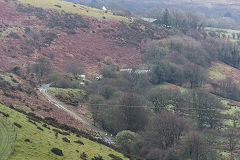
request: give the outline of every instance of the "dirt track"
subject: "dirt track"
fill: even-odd
[[[43,84],[45,85],[41,85],[41,87],[39,89],[42,94],[47,98],[49,102],[56,106],[58,108],[65,112],[77,120],[81,123],[87,126],[97,133],[99,133],[105,142],[109,143],[110,144],[115,144],[113,140],[112,141],[111,137],[107,136],[107,134],[105,132],[98,128],[94,126],[88,122],[83,118],[78,115],[72,111],[68,109],[62,104],[55,99],[53,98],[46,92],[48,88],[51,85],[47,84]]]

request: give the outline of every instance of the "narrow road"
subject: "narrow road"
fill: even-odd
[[[85,120],[85,119],[82,118],[78,115],[72,111],[66,108],[56,100],[50,96],[47,92],[47,90],[50,85],[48,84],[44,84],[39,87],[40,92],[47,98],[49,102],[53,104],[60,109],[67,113],[74,118],[83,124],[87,126],[94,131],[100,134],[104,141],[110,144],[116,145],[115,144],[115,142],[110,138],[112,137],[107,136],[107,134],[105,132],[98,128],[93,125]]]

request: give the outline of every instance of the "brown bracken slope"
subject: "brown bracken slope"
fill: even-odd
[[[34,8],[33,6],[20,4],[21,3],[0,1],[0,67],[5,70],[17,65],[22,68],[34,63],[38,57],[46,57],[51,61],[55,69],[62,71],[65,69],[68,64],[74,62],[79,63],[85,68],[86,72],[95,72],[99,70],[99,63],[107,56],[111,57],[116,63],[123,67],[128,66],[136,66],[141,64],[141,46],[149,39],[159,39],[165,37],[168,33],[162,28],[137,20],[131,23],[125,23],[114,20],[101,20],[90,17],[53,10],[46,10],[39,8]]]
[[[136,20],[131,23],[120,22],[116,20],[101,20],[81,15],[72,14],[55,10],[46,10],[28,5],[24,5],[20,3],[16,2],[0,0],[0,89],[0,102],[8,106],[13,104],[29,106],[33,112],[37,113],[45,117],[53,117],[60,122],[82,129],[84,127],[75,120],[51,104],[28,82],[32,80],[30,73],[27,77],[27,70],[31,65],[35,63],[38,58],[47,58],[52,64],[53,68],[64,72],[69,64],[75,62],[81,64],[88,73],[98,72],[100,64],[107,56],[112,58],[116,63],[122,67],[141,65],[141,49],[149,40],[156,39],[160,39],[165,37],[169,34],[165,29],[142,21]],[[20,76],[5,72],[13,68],[20,68]],[[7,80],[1,77],[8,77]],[[18,78],[21,82],[15,81]]]

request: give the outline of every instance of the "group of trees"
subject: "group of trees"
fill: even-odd
[[[51,80],[52,86],[53,86],[61,88],[78,88],[80,87],[78,79],[78,75],[83,73],[83,68],[80,64],[76,63],[73,63],[69,64],[66,70],[66,71],[69,75],[61,73],[57,71],[53,70],[51,62],[51,60],[47,58],[38,58],[35,63],[31,65],[29,64],[27,68],[27,72],[30,73],[32,73],[32,78],[36,77],[38,81],[37,83],[41,83],[41,79],[46,80],[47,78],[50,82]]]
[[[159,25],[164,25],[171,26],[180,30],[185,33],[190,29],[194,29],[201,30],[204,26],[219,28],[233,28],[231,29],[238,27],[237,25],[237,21],[236,21],[230,16],[215,16],[213,17],[209,16],[205,16],[204,14],[188,12],[182,10],[176,9],[156,9],[149,13],[149,16],[156,18],[158,20],[154,22]]]
[[[185,33],[190,29],[195,29],[199,30],[203,28],[205,23],[204,20],[206,20],[202,17],[199,17],[201,16],[189,12],[185,12],[175,9],[170,10],[166,9],[159,12],[155,16],[157,19],[157,21],[155,21],[156,24],[169,26],[174,27],[180,30]]]
[[[226,78],[228,79],[221,80],[216,83],[213,83],[212,85],[214,90],[214,94],[218,95],[222,97],[238,101],[240,100],[240,89],[236,82],[231,78]]]
[[[176,159],[185,158],[196,159],[210,159],[216,154],[209,147],[208,141],[202,133],[199,133],[205,129],[216,129],[221,126],[219,108],[223,107],[216,97],[202,90],[196,89],[182,94],[179,90],[159,88],[152,84],[150,79],[147,74],[139,74],[132,72],[115,73],[115,77],[104,78],[100,81],[94,82],[88,86],[87,90],[90,97],[90,111],[92,112],[94,123],[111,133],[116,135],[118,144],[128,153],[139,155],[149,159],[171,159],[172,156]],[[181,114],[190,115],[187,117],[193,120],[190,124],[187,119],[180,117]],[[137,85],[139,84],[144,84],[147,86]]]
[[[201,87],[204,83],[208,81],[207,75],[208,75],[207,70],[210,65],[212,61],[221,61],[236,68],[240,68],[240,53],[239,44],[237,43],[228,42],[224,40],[208,37],[204,37],[204,34],[198,31],[194,30],[190,30],[184,35],[178,34],[164,39],[150,42],[147,47],[143,50],[144,61],[148,64],[151,69],[149,76],[151,77],[151,83],[156,84],[160,84],[166,82],[174,84],[179,85],[189,86],[189,88],[196,88]],[[222,89],[223,84],[221,81],[221,85],[216,85]],[[236,96],[238,93],[231,92]]]
[[[116,97],[111,99],[109,103],[106,103],[106,99],[102,97],[98,96],[92,96],[90,99],[91,106],[91,110],[93,117],[94,122],[101,126],[104,129],[113,134],[117,134],[119,132],[123,130],[130,130],[136,132],[142,131],[144,127],[147,122],[149,113],[148,112],[143,106],[143,102],[145,102],[140,98],[143,98],[131,93],[126,93],[121,96],[121,98],[116,100]],[[114,101],[114,104],[110,104],[113,103]]]
[[[48,74],[51,70],[51,65],[50,61],[44,58],[41,58],[37,59],[37,60],[35,64],[34,63],[32,67],[33,73],[34,71],[37,75],[38,73],[41,78],[44,74],[45,75]]]
[[[121,147],[128,153],[132,153],[150,159],[176,160],[180,159],[203,160],[213,159],[217,157],[215,152],[211,149],[212,141],[205,137],[215,135],[204,131],[209,129],[216,130],[221,127],[220,114],[219,109],[223,107],[216,97],[200,88],[208,81],[207,76],[207,69],[211,64],[212,61],[219,60],[238,68],[240,61],[239,45],[207,37],[200,31],[204,24],[201,17],[189,13],[185,13],[175,10],[170,11],[166,9],[159,15],[157,23],[164,25],[170,25],[180,30],[185,34],[179,33],[161,40],[153,41],[143,50],[144,61],[148,64],[151,71],[145,74],[141,74],[134,72],[118,72],[119,68],[110,58],[106,58],[101,65],[102,67],[101,73],[104,77],[102,80],[89,82],[90,84],[85,86],[89,97],[89,108],[93,118],[94,124],[111,133],[116,135],[117,144]],[[78,74],[83,72],[82,67],[77,64],[73,64],[69,65],[67,72],[71,74],[70,78],[58,72],[50,72],[51,68],[51,64],[49,60],[44,58],[39,58],[30,70],[40,77],[47,76],[54,86],[65,88],[75,88],[79,87],[79,82],[74,80]],[[225,80],[213,85],[215,94],[228,98],[239,99],[240,93],[239,89],[233,81]],[[189,88],[189,90],[183,93],[176,89],[166,89],[159,87],[166,82]],[[235,135],[229,130],[227,135],[229,143],[229,149],[232,155],[236,144]],[[61,26],[70,19],[79,18],[66,15],[64,23],[57,23]],[[70,23],[66,28],[74,29],[80,27]],[[56,19],[52,19],[52,24],[56,24]]]
[[[153,83],[158,84],[165,82],[173,83],[174,84],[181,85],[186,82],[189,83],[190,88],[194,88],[199,87],[207,80],[205,67],[209,66],[212,60],[215,59],[215,54],[213,57],[211,54],[200,42],[190,37],[186,36],[174,36],[166,39],[161,40],[157,41],[153,41],[144,51],[144,59],[151,67],[151,71],[150,75]]]

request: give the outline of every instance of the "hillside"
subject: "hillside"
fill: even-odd
[[[121,67],[133,66],[137,67],[142,65],[142,56],[141,52],[144,45],[150,40],[163,38],[167,36],[168,32],[165,28],[154,25],[135,19],[117,16],[112,13],[76,4],[60,1],[10,1],[0,0],[0,99],[1,103],[0,108],[1,117],[0,130],[0,153],[3,159],[46,159],[90,159],[101,156],[104,159],[125,159],[122,154],[107,147],[109,144],[102,140],[94,138],[106,132],[98,133],[85,124],[80,122],[70,114],[65,112],[47,99],[37,88],[39,84],[49,82],[48,78],[48,74],[55,70],[66,73],[70,64],[77,64],[81,66],[85,74],[92,76],[93,73],[98,73],[102,68],[106,60],[110,60]],[[59,93],[55,92],[53,87],[53,94],[64,94],[72,96],[81,97],[73,100],[78,103],[63,104],[69,111],[92,122],[92,118],[87,105],[79,104],[87,100],[88,96],[85,93],[85,89],[65,90],[59,89]],[[33,67],[42,59],[47,60],[52,66],[51,70],[45,70],[44,74],[33,73],[37,69]],[[51,151],[53,149],[61,155],[56,155]],[[5,128],[7,124],[11,128]],[[109,146],[118,150],[115,146]]]
[[[81,156],[84,160],[84,152],[86,159],[90,159],[94,157],[102,156],[103,159],[110,159],[112,154],[113,155],[122,159],[128,159],[123,157],[123,155],[103,145],[97,143],[88,139],[84,133],[80,132],[75,134],[63,129],[58,128],[55,123],[55,128],[54,126],[47,124],[52,121],[44,121],[38,118],[32,114],[25,114],[18,112],[3,105],[0,105],[1,120],[1,124],[4,123],[3,118],[9,123],[13,124],[15,132],[12,133],[7,130],[8,132],[4,134],[0,134],[0,139],[7,139],[6,137],[11,134],[13,134],[13,143],[10,141],[8,142],[10,146],[4,149],[11,151],[6,151],[7,155],[13,150],[8,159],[46,159],[79,159]],[[62,150],[63,155],[61,156],[55,154],[50,150],[53,148],[58,148]],[[4,131],[2,125],[0,125],[1,133]],[[21,111],[30,109],[23,107]],[[0,152],[3,147],[1,144]],[[14,136],[16,133],[16,141]]]
[[[230,11],[234,9],[239,9],[239,1],[235,0],[164,0],[160,1],[156,0],[151,0],[147,1],[141,0],[121,0],[123,1],[118,0],[112,1],[114,0],[105,0],[107,1],[96,0],[97,3],[95,4],[94,5],[99,7],[103,5],[114,8],[115,9],[126,9],[133,12],[138,13],[143,13],[150,10],[158,8],[180,8],[195,12],[199,12],[216,13],[220,12],[221,9],[226,9],[223,11]],[[72,0],[66,0],[87,5],[93,5],[92,0],[82,0],[78,1]]]
[[[51,1],[51,5],[45,5],[50,1],[23,1],[23,4],[19,3],[7,2],[1,0],[0,25],[0,40],[2,41],[0,50],[1,54],[1,68],[8,69],[16,65],[24,69],[35,62],[38,57],[45,57],[51,60],[54,68],[63,71],[70,62],[80,63],[86,70],[86,72],[94,72],[99,69],[98,66],[101,61],[107,56],[111,57],[115,62],[121,66],[136,66],[141,64],[141,58],[140,49],[143,42],[149,39],[158,39],[167,35],[163,30],[159,30],[158,33],[153,33],[158,29],[138,21],[129,24],[118,21],[125,19],[110,13],[103,13],[103,11],[89,8],[87,8],[88,12],[81,10],[82,5],[76,5],[61,1]],[[41,7],[46,8],[45,10],[41,8],[33,8],[35,7]],[[147,31],[146,33],[140,32],[143,30]],[[29,3],[34,6],[27,5],[26,3]],[[102,13],[103,15],[99,17]]]
[[[100,136],[87,126],[81,123],[70,115],[64,112],[51,103],[35,89],[29,84],[29,82],[12,73],[1,72],[0,75],[0,151],[0,159],[57,159],[79,159],[81,155],[87,155],[87,159],[100,156],[106,159],[111,159],[111,157],[117,157],[125,159],[123,155],[106,146],[110,146],[104,141],[95,138],[96,136],[100,139]],[[51,148],[58,148],[62,150],[64,156],[58,156],[51,152]],[[71,109],[79,115],[83,116],[83,108],[79,113],[76,109],[76,107],[71,107]],[[76,90],[76,94],[79,94],[79,90]],[[81,90],[80,95],[84,95]]]
[[[223,22],[219,21],[222,17],[228,23],[231,18],[220,15],[226,1],[184,0],[158,1],[134,0],[112,1],[84,0],[84,3],[97,8],[93,8],[82,5],[80,1],[73,3],[60,0],[0,0],[0,159],[60,159],[119,160],[123,159],[180,160],[221,160],[238,158],[240,142],[240,55],[239,30],[219,29]],[[124,9],[134,9],[135,14],[141,11],[141,15],[148,15],[147,12],[158,19],[153,23],[130,17],[131,13]],[[124,11],[99,9],[106,4],[107,9],[110,5],[122,8]],[[218,15],[217,23],[210,23],[208,18],[214,15]],[[158,10],[157,6],[173,8],[180,8],[185,11],[170,9]],[[200,11],[208,16],[194,14],[188,11],[196,12]],[[228,5],[237,3],[228,0]],[[233,8],[234,13],[239,8]]]

